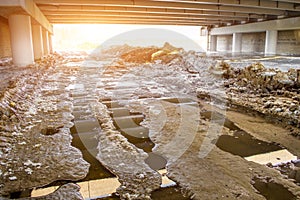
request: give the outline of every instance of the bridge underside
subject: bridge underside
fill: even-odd
[[[276,53],[276,45],[272,44],[277,40],[278,31],[289,30],[294,30],[297,37],[300,24],[300,0],[114,0],[112,1],[102,0],[4,0],[0,2],[0,22],[2,26],[1,31],[8,34],[2,34],[0,40],[3,41],[0,49],[11,49],[12,55],[16,64],[27,64],[52,51],[51,44],[52,28],[52,24],[80,24],[84,23],[89,24],[133,24],[199,26],[208,35],[208,45],[207,49],[213,51],[218,50],[217,43],[224,36],[231,35],[227,42],[229,44],[224,50],[229,50],[234,52],[238,52],[242,51],[241,43],[242,35],[248,33],[265,32],[265,43],[269,45],[265,47],[265,53]],[[32,48],[26,57],[21,58],[18,52],[23,52],[28,47]],[[0,52],[2,58],[5,54]],[[20,34],[21,28],[24,33]],[[9,44],[4,41],[11,41]],[[8,29],[11,33],[6,33]]]

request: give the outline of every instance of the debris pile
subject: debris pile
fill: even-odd
[[[295,182],[299,185],[300,185],[300,160],[296,160],[289,162],[285,163],[281,163],[276,165],[268,164],[266,165],[268,166],[278,170],[279,171],[288,178],[290,179],[294,179]]]
[[[243,69],[237,69],[230,67],[230,65],[222,61],[218,63],[214,66],[210,67],[210,72],[215,76],[223,78],[223,84],[226,89],[227,101],[233,105],[246,109],[257,111],[278,121],[282,121],[286,124],[291,125],[291,134],[292,134],[298,137],[299,133],[292,127],[300,127],[300,106],[299,79],[298,74],[300,70],[295,69],[291,69],[287,72],[283,72],[278,69],[267,69],[260,63],[254,63]],[[202,88],[198,90],[198,96],[203,97],[209,92]]]

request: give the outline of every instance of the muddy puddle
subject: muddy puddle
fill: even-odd
[[[234,124],[233,122],[226,118],[225,117],[224,123],[224,127],[230,130],[230,134],[226,135],[221,135],[216,142],[216,146],[222,150],[231,153],[231,154],[241,156],[247,160],[256,162],[262,164],[272,163],[273,165],[284,162],[288,162],[292,160],[296,160],[297,156],[294,155],[287,150],[282,146],[280,144],[267,142],[258,139],[254,137]],[[208,112],[202,112],[200,115],[207,119],[211,119],[212,117],[216,118],[222,118],[222,115],[214,112],[206,111]]]
[[[152,148],[156,145],[154,144],[149,137],[149,130],[139,124],[144,120],[145,116],[141,113],[134,112],[136,113],[131,112],[126,108],[121,105],[116,101],[112,101],[111,99],[106,99],[101,102],[108,107],[111,112],[111,116],[114,124],[117,129],[122,135],[126,137],[129,142],[133,144],[138,148],[142,149],[148,153],[148,157],[145,161],[152,169],[157,170],[165,168],[167,161],[161,156],[152,152]]]
[[[253,185],[255,189],[257,189],[260,193],[262,195],[268,200],[297,200],[297,197],[294,195],[286,188],[282,185],[274,182],[270,179],[264,179],[256,177],[255,178],[254,176],[252,185]]]
[[[188,197],[184,197],[181,192],[180,189],[180,188],[172,186],[168,187],[164,187],[157,190],[153,192],[151,198],[154,200],[166,200],[164,199],[173,200],[190,200],[190,198]],[[106,195],[108,196],[99,197],[92,200],[117,200],[121,199],[117,196],[115,195]]]

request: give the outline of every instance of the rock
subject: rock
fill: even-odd
[[[13,177],[9,177],[10,182],[11,181],[13,181],[17,180],[17,177],[16,176],[11,176]]]
[[[289,108],[290,111],[293,112],[299,109],[299,106],[293,103],[292,103]]]
[[[294,80],[293,82],[289,77],[287,73],[282,72],[278,72],[274,77],[274,80],[279,82],[280,83],[284,85],[291,86],[295,85],[294,84]]]
[[[220,61],[222,62],[218,62],[215,66],[212,66],[209,68],[211,73],[217,76],[219,76],[226,79],[232,78],[234,73],[229,64],[223,61]]]
[[[17,199],[21,200],[33,200],[31,199],[40,200],[84,200],[84,199],[79,191],[80,191],[80,187],[77,185],[73,183],[69,183],[59,187],[56,191],[50,194],[43,196],[37,197],[31,198],[33,197],[19,198]],[[1,200],[8,200],[11,198],[3,198],[2,196]]]

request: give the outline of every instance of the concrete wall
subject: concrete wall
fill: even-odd
[[[290,30],[286,31],[279,31],[278,34],[277,53],[280,54],[295,54],[300,55],[300,30]]]
[[[218,35],[217,38],[217,51],[224,52],[228,51],[232,51],[232,35]]]
[[[9,57],[11,57],[12,56],[10,40],[10,33],[9,31],[8,20],[4,18],[0,17],[0,58]]]
[[[264,52],[265,48],[265,43],[266,33],[264,32],[259,32],[257,33],[243,33],[242,36],[242,52]]]

